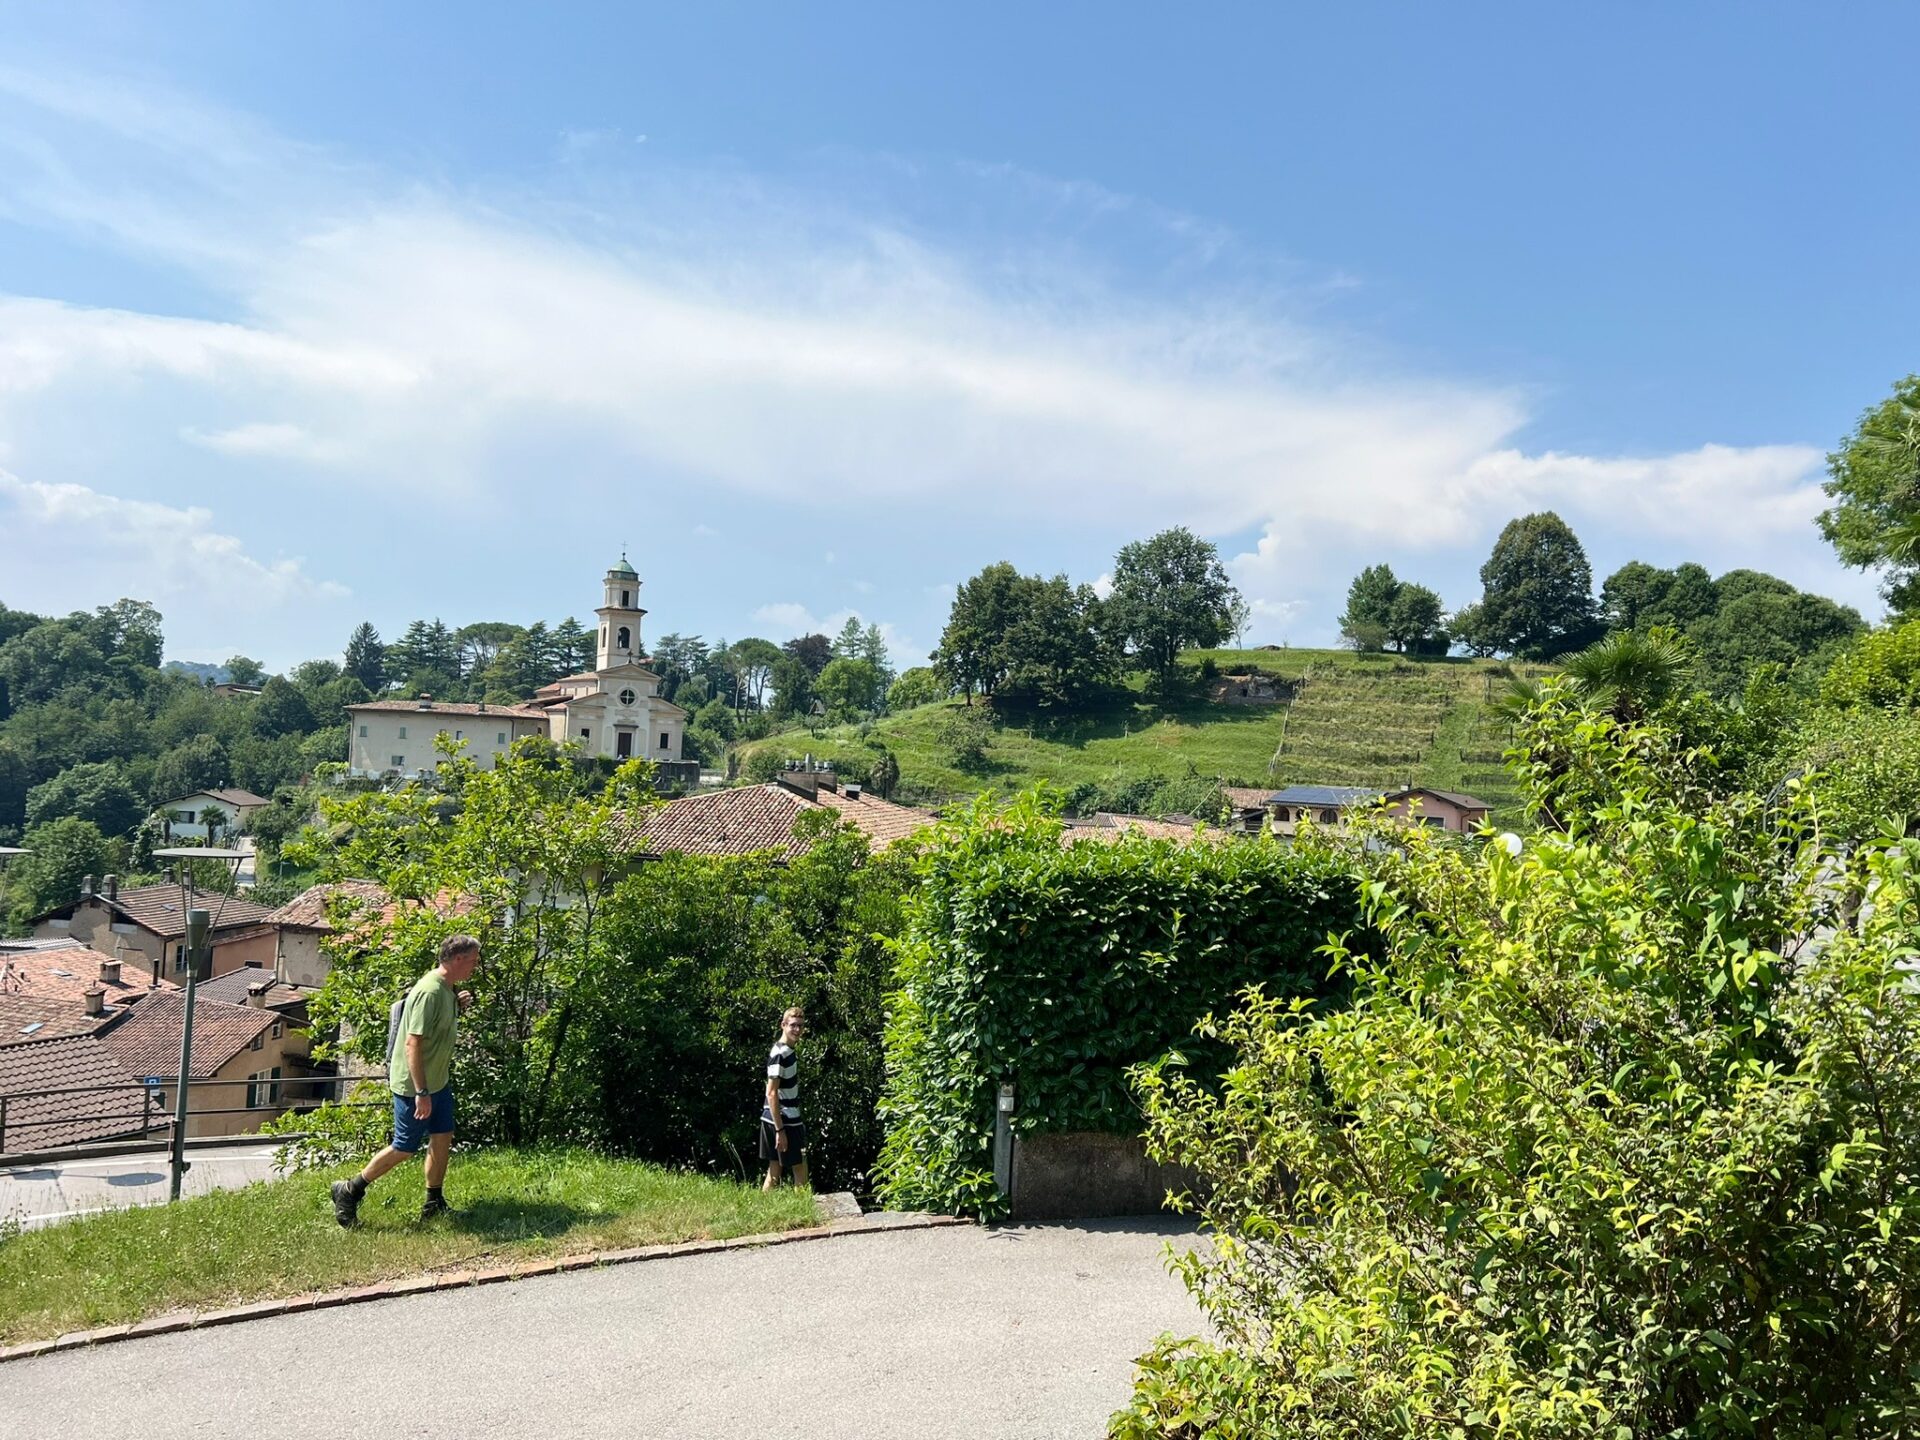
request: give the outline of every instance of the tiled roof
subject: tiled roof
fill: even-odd
[[[156,986],[149,968],[132,960],[121,963],[118,981],[101,980],[103,961],[109,958],[75,941],[62,948],[0,951],[0,972],[11,977],[0,986],[7,993],[68,1003],[79,1009],[86,990],[97,985],[105,991],[109,1005],[132,1003],[151,993],[176,989],[172,981],[161,979]]]
[[[16,994],[0,992],[0,1047],[65,1036],[91,1033],[103,1024],[106,1017],[86,1014],[84,1003],[63,997]],[[106,1013],[116,1016],[122,1012],[122,1007],[115,1007]]]
[[[687,795],[648,812],[628,829],[634,848],[647,855],[677,852],[710,855],[735,855],[774,849],[791,858],[803,850],[793,835],[799,815],[826,808],[865,834],[878,849],[936,822],[932,815],[865,794],[856,799],[824,789],[813,799],[775,783]]]
[[[1273,792],[1267,788],[1251,787],[1221,786],[1222,792],[1232,806],[1238,809],[1263,809],[1267,806],[1269,797]]]
[[[6,1132],[0,1148],[17,1153],[142,1134],[145,1121],[160,1121],[157,1113],[149,1115],[141,1086],[101,1038],[80,1034],[0,1048],[0,1095],[8,1096]],[[15,1099],[27,1091],[108,1085],[128,1088],[95,1093]]]
[[[135,1076],[177,1074],[180,1060],[181,1023],[185,1008],[184,995],[176,990],[151,997],[136,1008],[133,1014],[102,1036],[124,1067]],[[275,1023],[284,1023],[284,1016],[268,1010],[196,996],[193,1039],[193,1078],[211,1078],[227,1061]]]
[[[418,701],[391,700],[362,702],[344,707],[349,711],[409,712],[431,716],[440,715],[473,716],[482,715],[526,719],[544,719],[544,713],[524,706],[491,705],[445,702],[422,703]]]
[[[196,988],[196,1000],[207,999],[238,1006],[247,1004],[251,987],[256,984],[266,984],[264,1003],[268,1009],[283,1010],[300,1006],[315,992],[314,988],[291,984],[277,979],[272,971],[259,967],[245,966],[223,976],[198,984]]]
[[[1213,827],[1200,830],[1192,820],[1150,817],[1112,812],[1097,812],[1092,816],[1069,824],[1061,838],[1066,845],[1083,839],[1114,843],[1131,833],[1154,839],[1168,839],[1185,844],[1200,839],[1215,841],[1225,838],[1227,833]]]
[[[185,913],[181,905],[181,888],[174,884],[163,883],[141,887],[120,889],[116,898],[109,901],[103,893],[94,898],[118,913],[124,919],[162,938],[177,938],[185,936]],[[223,938],[233,929],[266,921],[270,908],[242,898],[201,892],[194,896],[194,904],[207,910],[217,926],[215,934]],[[71,916],[82,902],[77,899],[33,917],[33,924],[57,916]]]
[[[360,906],[384,908],[392,902],[386,889],[376,882],[367,880],[349,880],[314,885],[272,913],[268,918],[271,924],[331,933],[332,927],[328,914],[328,903],[338,896]]]
[[[1463,809],[1491,811],[1490,803],[1467,794],[1443,791],[1422,786],[1399,789],[1385,796],[1386,800],[1391,802],[1422,794],[1429,795],[1445,800]]]
[[[249,808],[263,806],[272,803],[267,799],[240,788],[221,788],[197,791],[165,803],[156,808],[163,810],[179,805],[184,801],[205,796],[239,808]]]
[[[1324,806],[1340,808],[1368,804],[1380,799],[1384,793],[1381,788],[1358,786],[1294,785],[1268,795],[1267,803],[1274,805],[1295,805]]]

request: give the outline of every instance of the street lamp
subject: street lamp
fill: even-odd
[[[192,1037],[197,983],[203,970],[211,970],[210,937],[216,931],[227,899],[237,884],[238,866],[248,857],[244,851],[189,847],[154,850],[152,858],[177,862],[174,869],[181,888],[181,911],[185,919],[186,977],[180,1058],[170,1165],[170,1202],[179,1200],[184,1174],[191,1167],[185,1157]],[[194,906],[196,878],[192,861],[198,860],[232,864],[231,880],[211,921],[206,909]]]

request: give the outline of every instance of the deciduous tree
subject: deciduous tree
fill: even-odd
[[[1105,603],[1111,628],[1164,692],[1170,682],[1179,653],[1188,647],[1213,647],[1232,632],[1234,602],[1240,597],[1219,559],[1216,546],[1180,526],[1123,548],[1115,558],[1112,590]]]

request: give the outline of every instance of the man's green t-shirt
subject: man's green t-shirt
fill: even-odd
[[[408,994],[403,1009],[390,1070],[390,1091],[397,1096],[415,1096],[407,1055],[407,1037],[422,1036],[422,1057],[427,1093],[437,1093],[450,1083],[458,1005],[457,993],[436,967],[423,975]]]

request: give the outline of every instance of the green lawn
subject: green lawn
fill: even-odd
[[[742,747],[741,762],[757,750],[853,761],[857,770],[872,762],[876,744],[892,750],[903,772],[899,799],[935,803],[988,790],[1005,793],[1044,779],[1068,789],[1083,782],[1103,784],[1149,775],[1177,778],[1189,771],[1249,786],[1313,783],[1398,785],[1412,782],[1478,794],[1503,811],[1513,800],[1500,760],[1507,734],[1486,708],[1514,673],[1543,674],[1545,668],[1465,659],[1421,660],[1329,650],[1233,651],[1190,651],[1181,661],[1192,680],[1187,698],[1165,705],[1142,699],[1056,724],[1008,725],[996,732],[983,767],[971,773],[958,768],[940,739],[940,724],[955,701],[880,718],[863,737],[855,725],[789,733]],[[1251,706],[1216,703],[1199,679],[1201,665],[1210,658],[1222,676],[1253,669],[1294,682],[1296,690],[1287,704]]]
[[[814,1224],[817,1217],[811,1194],[785,1187],[765,1196],[756,1187],[570,1151],[524,1153],[494,1150],[456,1154],[446,1188],[449,1201],[467,1212],[463,1219],[418,1224],[423,1182],[418,1165],[398,1170],[374,1187],[363,1204],[359,1229],[345,1232],[334,1223],[326,1182],[353,1172],[349,1167],[200,1196],[175,1205],[119,1211],[16,1234],[0,1229],[0,1345],[122,1323],[177,1309],[208,1309],[446,1269],[478,1268],[583,1251],[771,1232]]]

